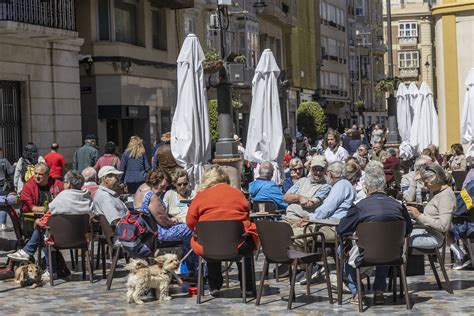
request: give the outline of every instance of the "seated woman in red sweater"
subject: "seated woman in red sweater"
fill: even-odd
[[[239,252],[245,254],[257,249],[259,242],[255,224],[250,221],[249,216],[250,211],[248,203],[241,191],[230,186],[230,181],[228,176],[220,166],[213,166],[204,173],[198,193],[189,207],[186,219],[186,223],[191,230],[194,231],[197,223],[201,221],[220,220],[237,220],[242,221],[245,231],[252,236],[239,246]],[[208,269],[208,280],[211,296],[219,296],[223,282],[221,266],[221,262],[213,263],[207,263]],[[201,256],[203,255],[203,249],[194,236],[191,240],[191,245],[195,253]],[[246,283],[248,296],[256,294],[252,292],[252,282],[251,273],[246,273],[247,278]],[[250,258],[246,258],[245,262],[246,266],[246,271],[251,271]],[[238,264],[239,272],[239,279],[241,279],[241,266]]]

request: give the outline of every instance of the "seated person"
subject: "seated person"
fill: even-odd
[[[281,190],[277,184],[271,180],[274,172],[274,167],[269,161],[265,161],[261,163],[259,170],[259,177],[249,184],[249,192],[251,196],[253,201],[269,201],[274,202],[278,210],[285,209],[289,206],[283,199],[283,194]]]
[[[400,160],[397,156],[397,152],[395,148],[390,148],[387,150],[387,154],[386,158],[381,161],[384,165],[384,169],[387,185],[392,188],[396,188],[400,182],[401,177],[400,166]]]
[[[193,199],[196,193],[190,189],[188,173],[182,169],[177,169],[172,178],[173,184],[175,189],[167,190],[163,198],[163,202],[165,205],[169,216],[177,218],[181,224],[185,222],[188,209],[188,203],[183,201],[188,201]]]
[[[171,182],[171,176],[163,169],[159,167],[153,170],[148,173],[143,184],[137,190],[134,197],[134,208],[144,213],[152,214],[158,228],[158,233],[157,240],[161,242],[174,241],[183,241],[182,252],[184,256],[191,248],[190,241],[192,234],[187,225],[180,222],[177,217],[171,217],[167,214],[165,206],[160,197],[166,190]],[[193,252],[187,258],[188,269],[192,272],[197,271],[198,263],[197,258]]]
[[[432,196],[428,203],[424,208],[423,213],[420,213],[417,208],[411,206],[407,206],[410,216],[423,225],[427,226],[427,228],[414,228],[409,239],[409,245],[412,247],[426,249],[433,249],[442,245],[444,241],[445,233],[450,230],[451,224],[452,214],[456,207],[456,200],[454,192],[450,186],[451,182],[451,177],[439,164],[432,164],[421,169],[421,178],[425,185],[429,190]]]
[[[99,174],[100,185],[96,192],[94,199],[94,211],[96,215],[104,215],[111,226],[115,226],[120,219],[126,215],[128,208],[119,197],[117,191],[119,188],[119,177],[123,173],[111,166],[105,166],[100,169]]]
[[[84,177],[76,171],[68,171],[64,177],[64,191],[61,191],[53,201],[49,205],[49,209],[41,219],[36,222],[36,228],[28,242],[23,248],[12,254],[9,254],[8,257],[14,260],[29,261],[31,256],[36,252],[40,242],[44,239],[44,230],[48,225],[48,220],[52,215],[61,214],[71,215],[82,214],[89,214],[92,218],[93,214],[92,200],[89,193],[85,190],[81,189],[84,183]],[[64,263],[62,269],[57,272],[59,277],[64,277],[71,274]],[[47,268],[49,264],[48,252],[48,248],[44,246],[43,251],[45,255]],[[42,279],[47,279],[50,277],[47,271]],[[53,264],[53,270],[56,271],[56,268]],[[26,184],[22,192],[25,192]],[[65,261],[61,257],[61,261]]]
[[[428,156],[422,155],[416,159],[414,166],[414,170],[402,176],[401,183],[401,187],[403,195],[403,199],[408,202],[415,202],[416,198],[416,190],[426,188],[421,180],[420,173],[421,168],[428,165],[432,164],[432,159]]]
[[[7,205],[11,205],[16,203],[18,199],[18,197],[15,191],[9,193],[4,191],[0,191],[0,232],[6,231],[10,231],[13,229],[9,227],[6,224],[8,213]]]
[[[357,149],[357,152],[353,154],[353,157],[357,159],[362,169],[364,169],[367,164],[369,160],[368,146],[365,144],[360,144]]]
[[[197,223],[201,221],[220,220],[237,220],[242,221],[246,233],[252,235],[243,244],[239,245],[239,252],[243,254],[251,254],[253,250],[257,249],[259,242],[255,224],[249,220],[249,214],[250,212],[248,203],[241,191],[234,188],[229,185],[230,181],[228,176],[220,166],[213,166],[205,172],[200,185],[199,191],[190,206],[186,220],[187,225],[194,232]],[[209,288],[212,296],[219,296],[223,281],[221,267],[221,262],[207,262]],[[202,247],[195,238],[192,238],[191,245],[196,254],[203,256],[203,251]],[[250,273],[246,273],[246,290],[249,296],[254,294],[252,288],[252,277]],[[247,257],[245,260],[246,271],[251,271],[251,259]],[[239,275],[239,280],[242,280],[241,275],[241,265],[238,263]]]
[[[382,164],[378,162],[372,161],[367,164],[365,171],[365,176],[363,185],[368,196],[360,201],[357,205],[350,208],[346,216],[341,219],[340,223],[337,227],[337,233],[342,236],[352,236],[356,231],[358,224],[368,222],[406,221],[406,234],[408,235],[412,230],[412,225],[410,217],[405,206],[394,199],[386,195],[385,191],[386,185],[386,181]],[[348,278],[348,286],[352,294],[352,301],[357,303],[357,295],[358,291],[357,286],[355,266],[357,260],[360,255],[360,251],[351,251],[352,256],[345,265],[345,272]],[[386,287],[386,280],[388,267],[381,266],[376,268],[374,286],[374,300],[376,304],[383,304],[385,299],[384,294]]]
[[[295,232],[295,235],[299,235],[303,233],[303,227],[306,223],[307,220],[326,219],[340,219],[346,216],[348,210],[352,205],[356,196],[355,190],[350,182],[344,178],[345,174],[345,165],[341,162],[337,161],[330,164],[327,169],[326,180],[332,187],[329,194],[322,204],[312,213],[310,213],[301,220],[298,227]],[[327,242],[331,243],[335,242],[336,237],[335,228],[331,226],[323,226],[319,231],[323,233]]]
[[[312,212],[323,202],[328,195],[331,188],[331,186],[327,184],[324,178],[326,172],[327,162],[324,156],[316,155],[311,160],[311,173],[306,177],[299,179],[287,192],[284,196],[284,200],[289,204],[287,211],[286,218],[290,223],[298,220]]]
[[[283,194],[286,194],[291,187],[300,179],[303,177],[304,173],[304,167],[302,161],[298,158],[294,158],[290,160],[289,165],[289,170],[288,175],[283,182],[282,186],[282,190]]]
[[[94,199],[95,198],[95,194],[100,186],[97,183],[97,171],[92,167],[87,167],[81,173],[85,180],[85,181],[83,188],[81,188],[87,190],[90,194],[92,199]]]
[[[50,202],[54,198],[64,189],[63,184],[61,181],[49,177],[49,167],[45,162],[40,162],[34,166],[34,176],[29,179],[24,185],[20,196],[21,206],[21,213],[44,213],[48,210],[44,206]]]

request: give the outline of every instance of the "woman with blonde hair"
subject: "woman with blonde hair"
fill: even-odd
[[[304,176],[304,167],[302,162],[301,159],[297,158],[292,158],[294,159],[291,159],[289,164],[290,174],[283,182],[282,187],[282,192],[285,194],[298,180]]]
[[[145,182],[145,178],[147,174],[150,169],[150,165],[146,156],[145,149],[143,144],[143,140],[137,136],[132,136],[125,151],[122,156],[120,167],[120,169],[123,173],[121,180],[122,183],[125,183],[128,189],[128,193],[133,194],[137,191],[138,187]]]
[[[189,207],[186,219],[186,223],[191,231],[194,231],[198,222],[204,221],[221,220],[237,220],[242,222],[246,233],[250,235],[239,247],[239,252],[246,255],[252,255],[252,250],[258,249],[259,241],[255,224],[249,220],[249,215],[250,211],[248,202],[240,190],[234,188],[229,185],[230,181],[228,176],[222,167],[218,166],[213,166],[205,172],[200,184],[199,191]],[[208,262],[208,279],[210,291],[212,296],[219,296],[220,290],[223,284],[221,266],[221,262]],[[191,240],[191,245],[195,253],[201,256],[203,255],[203,248],[194,236]],[[251,292],[252,288],[251,275],[247,272],[246,289],[247,292]],[[247,271],[251,271],[250,263],[251,265],[250,256],[245,261]],[[239,278],[241,281],[240,265],[239,266]],[[251,295],[256,293],[248,293]]]

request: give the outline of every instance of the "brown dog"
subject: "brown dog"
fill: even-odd
[[[36,264],[31,263],[29,264],[20,266],[16,269],[15,274],[15,283],[19,284],[23,287],[30,286],[31,290],[39,286],[42,286],[43,284],[41,277],[41,271]]]

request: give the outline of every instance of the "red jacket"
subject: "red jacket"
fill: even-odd
[[[237,220],[242,221],[245,231],[250,234],[257,248],[259,247],[259,238],[257,232],[255,223],[251,222],[249,218],[249,205],[242,192],[226,184],[219,184],[199,192],[193,200],[189,207],[186,219],[186,224],[193,232],[197,223],[201,221],[218,220]],[[191,240],[191,246],[196,254],[202,256],[203,252],[202,246],[197,241],[194,237]]]
[[[26,213],[31,212],[33,206],[40,206],[38,204],[39,192],[37,183],[35,181],[34,177],[31,177],[24,185],[20,196],[21,204],[21,212]],[[48,184],[49,189],[50,193],[53,198],[57,196],[60,192],[64,190],[63,183],[59,180],[55,180],[50,177]]]

